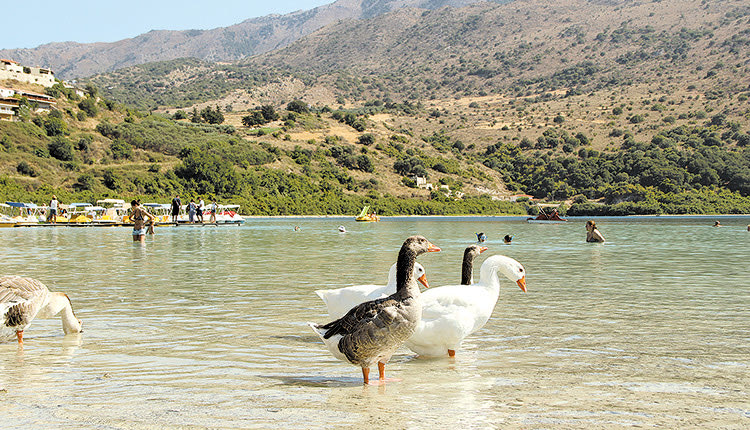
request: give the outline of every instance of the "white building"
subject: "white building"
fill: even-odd
[[[36,67],[28,67],[20,65],[19,63],[12,60],[4,59],[0,59],[0,80],[16,80],[29,83],[38,84],[47,87],[53,86],[56,82],[54,75],[51,69]]]
[[[15,120],[22,98],[26,99],[35,111],[49,111],[57,104],[53,97],[43,94],[20,90],[0,87],[0,120],[6,120],[11,121]]]
[[[411,177],[412,180],[414,180],[418,188],[423,189],[431,190],[434,188],[433,187],[432,183],[427,183],[425,177],[417,176],[416,175]]]

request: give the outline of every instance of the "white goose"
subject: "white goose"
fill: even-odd
[[[357,285],[336,289],[332,289],[316,290],[315,292],[323,301],[327,307],[329,316],[333,319],[337,319],[343,316],[351,309],[355,306],[361,303],[389,296],[396,292],[396,277],[397,263],[394,263],[390,268],[386,285]],[[414,263],[413,277],[427,288],[429,288],[426,278],[424,267],[418,263]]]
[[[460,348],[463,339],[482,328],[491,316],[499,295],[499,272],[515,283],[525,292],[526,288],[524,267],[514,259],[500,255],[488,257],[481,266],[479,282],[469,285],[452,285],[429,289],[418,297],[423,309],[422,318],[412,336],[404,344],[420,356],[441,356],[447,353],[451,357],[455,356],[455,351]]]
[[[23,332],[31,323],[35,317],[50,318],[61,312],[63,328],[65,334],[81,332],[82,324],[81,320],[77,319],[72,309],[70,300],[66,294],[59,292],[52,292],[41,282],[31,278],[12,276],[0,277],[0,341],[9,341],[16,337],[19,344],[23,344]]]
[[[387,297],[359,304],[341,318],[324,325],[308,323],[313,330],[318,334],[334,357],[361,367],[365,385],[369,383],[369,373],[371,365],[378,364],[380,382],[385,381],[384,367],[392,355],[404,341],[410,337],[421,317],[422,310],[419,300],[420,290],[413,275],[415,259],[420,253],[441,251],[422,236],[413,236],[406,239],[401,248],[397,262],[396,285],[396,292]]]

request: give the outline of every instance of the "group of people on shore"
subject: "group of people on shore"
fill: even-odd
[[[199,197],[198,202],[193,199],[186,205],[186,212],[188,213],[189,223],[196,223],[194,222],[203,223],[204,221],[204,212],[208,211],[210,215],[209,223],[216,223],[216,215],[218,207],[217,201],[213,200],[207,208],[202,197]],[[171,214],[173,223],[177,223],[177,219],[181,209],[182,203],[179,195],[175,195],[171,203]]]

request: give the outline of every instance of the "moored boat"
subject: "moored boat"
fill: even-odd
[[[0,203],[0,228],[5,227],[13,227],[16,225],[17,221],[12,218],[11,211],[11,206],[4,203]]]
[[[81,226],[86,225],[90,225],[95,215],[94,206],[90,203],[72,203],[67,206],[67,219],[68,225],[77,225]],[[59,223],[60,215],[57,218]]]
[[[239,225],[245,222],[245,220],[239,213],[240,205],[218,205],[216,212],[216,225]],[[210,219],[210,211],[208,212],[204,211],[204,220]]]
[[[156,217],[156,224],[172,224],[171,219],[171,204],[153,203],[146,203],[142,205],[147,209],[147,211]]]
[[[7,200],[5,204],[9,206],[11,211],[10,216],[11,220],[15,221],[14,226],[20,226],[35,225],[39,224],[40,218],[40,210],[43,209],[33,203],[13,202]]]
[[[125,201],[121,199],[103,199],[96,201],[95,211],[100,207],[103,209],[100,215],[95,217],[93,221],[96,224],[115,225],[123,223],[123,218],[127,213],[127,209],[125,205]]]

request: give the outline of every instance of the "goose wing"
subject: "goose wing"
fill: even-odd
[[[0,303],[18,302],[22,301],[31,300],[37,297],[42,297],[49,292],[48,288],[41,282],[31,278],[27,278],[16,276],[5,276],[0,278]]]
[[[352,334],[360,330],[366,326],[371,326],[383,328],[393,323],[397,313],[394,309],[401,304],[396,300],[390,296],[385,298],[373,300],[368,302],[362,303],[352,308],[342,317],[320,327],[327,330],[324,337],[327,339],[333,336],[338,335],[344,336]]]
[[[15,276],[5,276],[0,278],[0,309],[3,325],[10,328],[22,329],[30,324],[40,310],[44,305],[49,295],[49,291],[43,283],[34,279]]]

